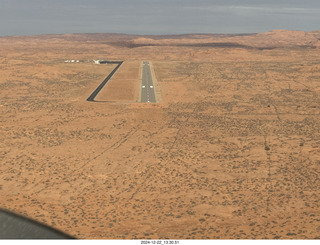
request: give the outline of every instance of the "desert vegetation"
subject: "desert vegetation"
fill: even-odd
[[[0,38],[0,45],[5,49],[0,58],[1,75],[0,80],[0,173],[0,203],[2,207],[30,217],[80,238],[123,239],[319,239],[319,196],[319,155],[319,102],[320,53],[315,38],[318,33],[309,33],[312,47],[301,46],[308,41],[299,39],[300,34],[288,33],[286,38],[282,31],[265,34],[249,35],[148,37],[98,34],[82,35],[64,35]],[[153,105],[137,103],[139,93],[140,65],[142,60],[151,60],[162,101]],[[89,60],[97,58],[125,61],[95,103],[85,99],[113,69],[113,64],[95,65],[90,63],[64,64],[63,59]],[[272,40],[289,40],[287,44],[265,43],[265,36]],[[221,46],[202,45],[213,42],[238,44]],[[127,46],[120,42],[145,43],[149,45]]]

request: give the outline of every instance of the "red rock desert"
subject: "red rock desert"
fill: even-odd
[[[0,207],[36,220],[81,239],[320,239],[320,32],[275,30],[267,33],[242,35],[184,35],[146,36],[111,34],[73,34],[0,37],[0,163]],[[157,103],[140,103],[143,60],[149,61]],[[93,60],[123,61],[123,63],[96,97],[94,102],[87,101],[88,97],[111,72],[117,64],[95,64]]]

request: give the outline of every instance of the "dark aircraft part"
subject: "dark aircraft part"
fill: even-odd
[[[75,238],[63,233],[48,226],[42,224],[38,222],[13,213],[2,209],[0,209],[0,239],[75,239]]]

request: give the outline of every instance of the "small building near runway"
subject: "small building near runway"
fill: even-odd
[[[93,60],[95,64],[104,64],[111,63],[113,62],[102,60]]]

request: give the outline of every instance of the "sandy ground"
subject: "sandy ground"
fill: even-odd
[[[320,82],[320,49],[307,47],[285,47],[270,49],[198,46],[146,46],[128,47],[109,44],[118,40],[119,36],[79,35],[45,36],[0,38],[0,162],[0,207],[25,215],[82,239],[311,239],[320,238],[319,180],[320,148],[319,104]],[[162,99],[156,104],[136,103],[139,99],[140,69],[142,59],[151,61],[157,83],[157,90]],[[97,65],[86,61],[98,59],[124,60],[123,65],[97,97],[97,102],[87,102],[86,98],[114,68],[113,64]],[[80,59],[82,63],[63,63],[67,59]],[[250,44],[252,37],[244,37],[242,44]]]
[[[140,102],[140,85],[141,69],[140,71],[141,61],[127,61],[122,64],[120,68],[113,76],[102,91],[98,95],[95,100],[99,102]]]

